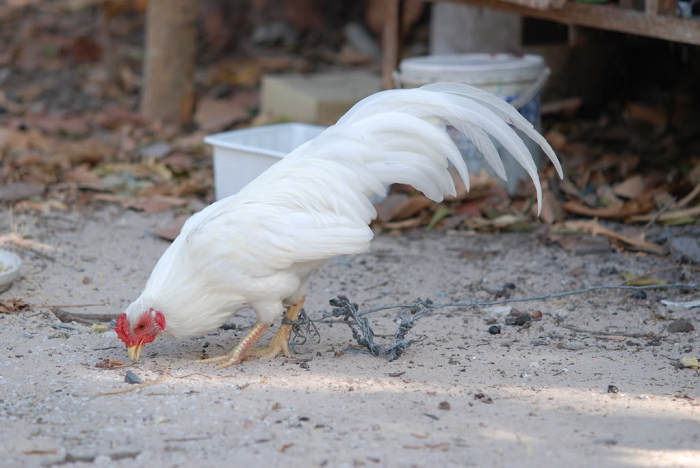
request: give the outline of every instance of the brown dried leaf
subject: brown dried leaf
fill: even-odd
[[[185,223],[189,217],[188,215],[181,215],[176,218],[172,224],[166,227],[155,232],[155,235],[164,239],[172,241],[179,235],[182,228]]]
[[[39,132],[35,130],[25,131],[21,131],[8,128],[0,128],[0,150],[8,149],[15,151],[37,150],[42,151],[48,150],[54,143],[49,138],[45,137]]]
[[[438,204],[422,195],[411,197],[398,207],[394,215],[391,219],[393,221],[406,219],[414,216],[423,210],[429,208],[433,207]]]
[[[105,358],[95,364],[95,367],[105,369],[112,369],[118,367],[124,366],[126,364],[122,361],[116,360],[111,360],[107,358]]]
[[[73,135],[84,135],[88,133],[90,129],[88,119],[84,117],[67,117],[32,117],[24,120],[24,125],[31,128],[36,128],[47,133],[67,133]]]
[[[554,151],[562,151],[565,147],[567,143],[567,139],[565,135],[555,130],[548,132],[545,137]]]
[[[560,221],[563,217],[561,208],[554,195],[551,190],[547,190],[543,195],[541,217],[545,222],[546,224],[551,225],[556,221]]]
[[[19,312],[31,309],[31,305],[20,299],[8,299],[6,300],[0,300],[0,313],[10,314],[11,313]]]
[[[656,127],[665,127],[668,122],[668,113],[664,108],[657,106],[650,106],[638,103],[628,102],[626,106],[630,117],[634,120],[638,120],[646,122]]]
[[[197,104],[197,108],[194,119],[198,126],[203,130],[207,132],[217,132],[229,127],[237,122],[250,120],[251,116],[247,108],[257,107],[258,99],[258,93],[246,91],[237,93],[235,96],[229,99],[216,99],[204,98],[199,100]]]
[[[645,240],[645,236],[643,232],[635,237],[626,236],[615,232],[603,226],[596,220],[590,220],[588,221],[568,221],[564,223],[565,228],[587,233],[593,235],[603,235],[620,241],[628,244],[638,250],[650,252],[660,255],[664,255],[665,251],[663,247]]]
[[[67,182],[75,182],[79,188],[89,189],[98,191],[103,189],[103,187],[100,179],[94,172],[90,171],[89,166],[85,164],[82,164],[67,172],[65,176]]]
[[[85,163],[94,164],[115,152],[115,148],[93,139],[86,139],[78,141],[62,143],[57,149],[54,159],[60,163],[64,163],[72,166],[72,165]]]
[[[641,175],[633,175],[615,186],[613,190],[616,195],[630,199],[635,199],[642,195],[646,189],[646,184]]]
[[[175,152],[165,157],[162,161],[172,172],[179,174],[185,173],[191,170],[195,165],[194,158],[189,154],[182,152]]]
[[[577,188],[569,178],[565,176],[565,178],[559,182],[559,186],[564,193],[571,196],[576,198],[580,198],[581,194],[580,190]]]

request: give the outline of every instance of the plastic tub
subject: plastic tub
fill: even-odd
[[[299,146],[319,135],[326,127],[299,123],[285,123],[232,131],[208,136],[204,138],[204,142],[213,146],[214,175],[216,199],[219,200],[236,193],[263,172]]]
[[[0,293],[8,289],[12,283],[19,275],[21,266],[21,260],[19,256],[12,252],[0,248]]]
[[[540,92],[551,72],[540,55],[487,54],[461,54],[459,55],[438,55],[409,58],[401,61],[398,72],[394,73],[395,86],[399,88],[411,88],[437,82],[458,82],[474,86],[497,96],[512,104],[538,131],[541,127],[540,108]],[[497,177],[468,138],[450,127],[448,130],[463,156],[470,171],[475,173],[485,168],[493,177]],[[527,173],[507,151],[498,146],[509,180],[503,184],[511,194],[516,188],[519,181],[528,178]],[[541,151],[538,145],[518,131],[539,167]]]

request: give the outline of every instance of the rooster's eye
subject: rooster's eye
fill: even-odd
[[[143,324],[141,324],[136,328],[141,329],[145,328],[145,325]]]

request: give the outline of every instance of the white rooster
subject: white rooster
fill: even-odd
[[[440,202],[445,194],[455,194],[455,186],[448,170],[448,161],[454,165],[469,189],[469,179],[463,158],[445,130],[450,124],[468,136],[500,177],[507,178],[493,139],[505,147],[526,170],[536,186],[539,206],[541,189],[533,157],[511,126],[522,131],[542,147],[562,176],[559,161],[545,139],[510,105],[488,93],[469,86],[453,83],[436,83],[419,89],[382,91],[359,102],[334,125],[275,164],[237,194],[218,201],[192,216],[156,265],[140,297],[118,318],[116,332],[127,347],[130,359],[138,360],[143,346],[161,335],[179,338],[199,336],[220,326],[242,306],[250,305],[258,317],[255,326],[229,354],[205,360],[227,368],[251,356],[270,357],[289,353],[287,345],[292,325],[283,324],[267,349],[252,348],[267,328],[284,314],[292,322],[298,317],[305,298],[307,280],[311,272],[335,256],[366,252],[374,235],[368,225],[377,214],[369,199],[375,194],[385,195],[385,186],[395,183],[411,184],[431,199]]]

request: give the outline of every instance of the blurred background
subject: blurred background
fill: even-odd
[[[561,0],[474,0],[470,2],[384,1],[326,2],[318,0],[3,0],[0,9],[0,200],[21,211],[63,210],[91,203],[110,203],[147,212],[170,210],[184,217],[215,199],[211,148],[202,141],[208,135],[283,122],[329,125],[360,98],[397,84],[395,72],[407,58],[436,54],[507,53],[516,58],[530,53],[541,57],[551,71],[544,84],[537,110],[540,127],[564,163],[568,176],[560,182],[550,169],[544,171],[545,205],[542,222],[552,225],[574,218],[624,220],[634,223],[697,223],[700,213],[696,205],[700,181],[700,125],[697,116],[700,30],[696,3],[661,0],[622,0],[613,3],[569,2]],[[482,173],[471,192],[449,204],[436,221],[437,206],[415,203],[415,210],[381,209],[377,229],[400,230],[423,226],[485,230],[519,229],[533,221],[531,188],[524,185],[507,190]],[[417,194],[396,186],[393,193],[412,198]]]

